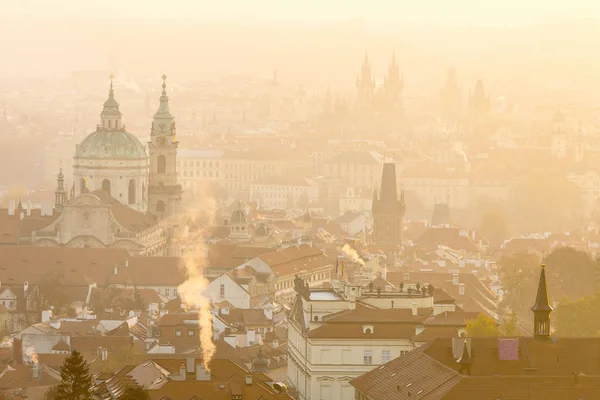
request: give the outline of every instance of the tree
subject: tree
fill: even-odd
[[[508,236],[508,233],[504,217],[501,213],[497,212],[487,212],[483,217],[480,226],[479,231],[485,238],[489,240],[490,244],[494,246],[500,246]]]
[[[501,325],[499,329],[501,336],[519,336],[520,332],[518,325],[518,316],[515,312],[511,312],[511,313],[505,316]]]
[[[429,295],[433,296],[434,292],[434,287],[430,282],[428,286],[427,287],[427,288]]]
[[[577,300],[587,294],[593,294],[596,289],[596,284],[595,280],[597,271],[597,262],[590,257],[586,252],[576,250],[569,247],[560,247],[549,254],[544,261],[547,267],[549,291],[555,299],[565,296]]]
[[[135,310],[142,310],[142,311],[146,309],[146,305],[144,300],[138,288],[134,286],[133,297],[133,305]]]
[[[119,400],[150,400],[150,396],[147,390],[140,386],[136,385],[134,386],[128,386]]]
[[[520,319],[525,320],[532,318],[530,309],[533,304],[537,288],[540,270],[540,263],[539,259],[535,254],[527,253],[518,253],[513,255],[501,257],[498,262],[501,280],[504,292],[504,297],[506,304],[511,310],[517,314]]]
[[[48,388],[44,394],[43,400],[55,400],[57,395],[57,386],[50,386],[52,387]]]
[[[587,295],[576,301],[570,301],[567,297],[563,297],[556,308],[553,314],[553,319],[555,328],[554,335],[565,337],[591,337],[600,335],[600,318],[598,318],[598,310],[600,306],[600,290],[592,295]]]
[[[62,273],[54,271],[50,273],[42,278],[35,286],[31,285],[28,290],[26,295],[28,308],[35,310],[39,316],[43,310],[47,310],[53,307],[56,312],[60,312],[68,307],[70,302],[69,291],[67,291],[64,282],[64,277]]]
[[[468,337],[497,337],[499,334],[498,327],[495,320],[493,318],[489,317],[482,313],[480,313],[476,319],[467,321],[466,329]]]
[[[60,372],[61,378],[61,382],[57,387],[55,400],[92,400],[92,395],[91,390],[92,382],[86,362],[78,351],[74,350],[72,354],[65,359]]]

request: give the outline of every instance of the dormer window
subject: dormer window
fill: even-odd
[[[374,329],[373,325],[363,325],[362,328],[364,334],[372,334],[374,333]]]

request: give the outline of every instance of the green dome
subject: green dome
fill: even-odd
[[[145,147],[134,135],[124,131],[117,131],[99,130],[87,136],[77,147],[75,154],[75,158],[93,159],[143,159],[147,158]]]

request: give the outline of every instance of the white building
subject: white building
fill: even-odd
[[[319,200],[319,189],[316,182],[308,178],[269,177],[258,180],[250,184],[250,201],[256,202],[260,207],[270,209],[283,209],[305,207]]]
[[[298,294],[290,312],[288,327],[288,383],[296,388],[300,400],[339,400],[354,399],[354,391],[349,381],[415,348],[418,345],[411,340],[424,329],[424,321],[430,314],[433,303],[433,296],[410,297],[405,294],[399,293],[386,293],[385,298],[374,298],[370,300],[363,295],[360,287],[347,285],[337,291],[324,289],[310,289],[300,280],[295,280],[295,286]],[[379,304],[385,302],[385,308],[377,308],[373,303]],[[362,304],[357,304],[356,297],[361,297]]]
[[[236,308],[243,309],[247,309],[251,308],[250,303],[250,293],[236,282],[227,274],[222,274],[209,283],[204,290],[203,295],[214,303],[218,303],[226,300],[228,302]]]

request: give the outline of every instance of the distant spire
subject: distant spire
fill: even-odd
[[[113,82],[114,77],[112,73],[109,77],[110,80],[109,93],[108,99],[104,102],[103,109],[101,113],[101,127],[104,129],[117,129],[121,128],[121,117],[122,115],[119,109],[119,103],[115,99],[114,95]]]
[[[62,161],[61,159],[59,168],[59,172],[57,176],[57,187],[55,193],[55,207],[57,211],[61,211],[63,206],[67,199],[67,192],[64,186],[64,176],[62,170]]]
[[[547,286],[545,268],[545,264],[542,264],[535,303],[531,309],[534,314],[534,337],[539,340],[547,340],[550,335],[550,314],[553,310],[550,304]]]

